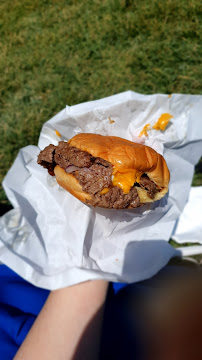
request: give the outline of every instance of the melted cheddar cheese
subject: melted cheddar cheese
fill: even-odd
[[[118,186],[122,189],[124,193],[128,193],[135,182],[139,182],[142,174],[143,173],[135,169],[120,169],[118,170],[114,170],[113,175],[113,181],[112,179],[113,186]]]
[[[153,129],[158,130],[166,131],[165,130],[165,129],[171,118],[173,118],[173,116],[168,113],[163,113],[155,124],[154,123]]]
[[[150,130],[150,124],[146,124],[143,128],[139,135],[139,137],[144,136],[142,135],[148,136],[148,135],[147,131]]]
[[[112,124],[116,122],[110,118],[112,117],[109,117],[109,123]]]
[[[103,188],[101,192],[100,191],[100,195],[102,195],[106,194],[109,190],[109,188]]]
[[[55,131],[56,135],[59,137],[61,137],[61,135],[56,129]]]

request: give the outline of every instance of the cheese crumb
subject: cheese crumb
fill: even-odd
[[[155,124],[154,123],[153,129],[158,130],[166,131],[165,130],[165,129],[169,122],[172,117],[173,119],[173,116],[171,114],[167,113],[163,113]]]
[[[139,137],[144,136],[142,135],[148,136],[148,135],[147,131],[150,130],[150,124],[146,124],[143,128],[139,135]]]
[[[109,123],[112,124],[116,121],[113,120],[112,121],[110,116],[109,119]]]
[[[55,131],[56,135],[59,137],[61,137],[61,135],[56,129]]]

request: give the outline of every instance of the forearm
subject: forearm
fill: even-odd
[[[24,359],[45,360],[80,359],[93,360],[97,359],[98,355],[103,313],[103,306],[105,301],[108,283],[102,280],[95,280],[79,284],[74,286],[51,292],[43,308],[24,342],[16,355],[15,360]]]

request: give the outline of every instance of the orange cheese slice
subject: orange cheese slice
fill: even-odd
[[[135,182],[139,182],[142,174],[143,173],[135,169],[120,169],[118,170],[114,170],[113,175],[113,181],[112,179],[113,186],[118,186],[122,189],[124,193],[128,193]]]

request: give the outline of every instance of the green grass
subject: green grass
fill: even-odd
[[[202,157],[196,166],[195,169],[195,173],[193,179],[192,185],[195,186],[201,186],[202,184]]]
[[[143,0],[139,1],[125,0],[82,1],[66,0],[5,0],[0,2],[0,69],[1,73],[0,82],[0,129],[1,137],[0,160],[0,175],[2,180],[20,148],[29,144],[36,144],[42,124],[65,106],[99,98],[130,89],[142,93],[181,93],[202,94],[201,78],[202,38],[202,6],[200,0]],[[194,185],[202,185],[202,174],[201,169],[195,176]],[[0,204],[8,204],[5,194],[0,190]]]
[[[184,243],[180,244],[175,241],[172,239],[170,239],[169,243],[171,243],[169,244],[175,248],[180,248],[184,247],[197,246],[201,244],[197,243]],[[191,255],[190,258],[195,259],[198,263],[202,263],[202,254],[197,254],[199,255]],[[172,262],[172,259],[171,260]]]

